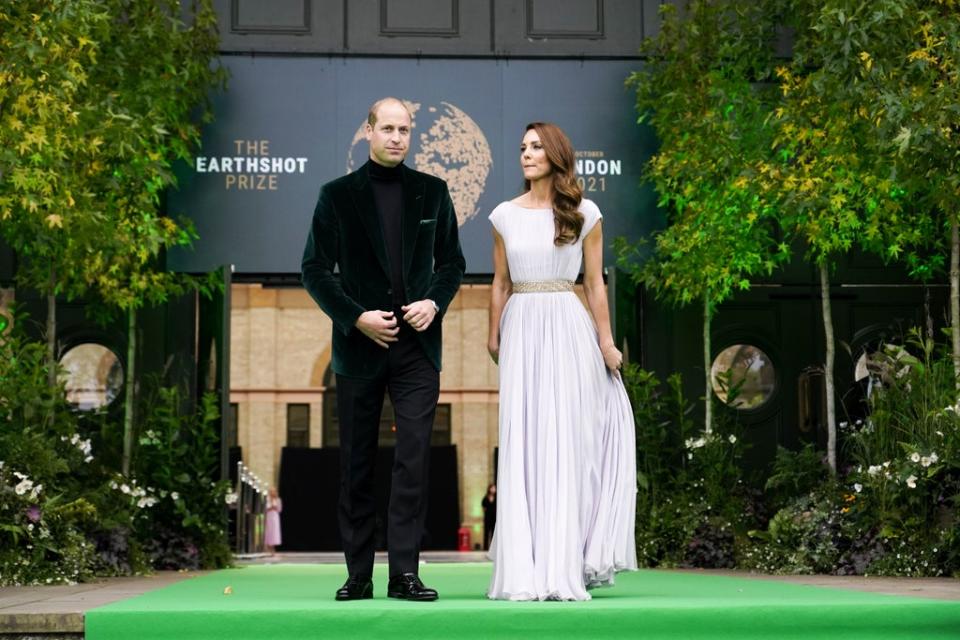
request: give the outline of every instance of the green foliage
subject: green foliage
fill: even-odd
[[[822,464],[813,449],[794,454],[781,452],[767,486],[772,503],[779,509],[766,530],[753,533],[753,543],[742,550],[745,568],[788,573],[806,572],[924,576],[948,575],[960,572],[960,421],[955,403],[951,354],[933,343],[918,330],[912,330],[906,348],[888,347],[870,356],[869,368],[874,379],[868,402],[869,418],[852,425],[840,425],[845,463],[842,477],[837,482],[823,481]]]
[[[851,425],[844,447],[850,460],[856,464],[866,465],[903,456],[906,451],[904,447],[922,450],[936,450],[944,445],[944,433],[955,431],[960,424],[957,417],[952,363],[943,350],[918,327],[908,331],[904,345],[888,344],[868,355],[867,366],[873,381],[868,402],[871,418],[864,424]]]
[[[898,178],[909,195],[910,207],[905,216],[895,222],[896,233],[910,237],[910,242],[889,242],[889,248],[906,247],[908,265],[915,277],[925,280],[942,269],[945,239],[942,230],[957,217],[960,191],[960,166],[958,162],[960,109],[960,85],[956,77],[960,56],[960,5],[954,0],[884,0],[868,18],[882,23],[882,32],[874,39],[850,43],[856,53],[865,94],[863,109],[876,127],[876,145],[895,162]]]
[[[218,397],[211,393],[205,394],[195,413],[184,413],[185,397],[178,387],[163,387],[157,383],[145,403],[150,409],[143,421],[143,428],[134,462],[136,473],[159,497],[158,504],[140,525],[143,532],[161,533],[149,549],[154,565],[163,568],[218,568],[230,563],[230,552],[227,544],[225,498],[230,489],[228,481],[220,479],[220,443]]]
[[[69,411],[62,386],[49,387],[48,383],[46,353],[43,345],[27,341],[16,322],[0,340],[0,483],[0,574],[3,584],[72,582],[92,576],[95,549],[85,536],[99,514],[87,498],[86,483],[91,479],[93,458],[90,440],[81,434],[76,417]]]
[[[90,0],[66,1],[25,0],[0,8],[0,216],[3,234],[22,258],[17,267],[20,282],[49,294],[94,296],[109,305],[129,308],[162,301],[197,282],[158,269],[164,248],[190,243],[195,235],[190,221],[175,222],[159,213],[161,191],[175,183],[171,163],[188,157],[198,141],[200,124],[209,117],[208,92],[223,82],[224,72],[212,63],[218,50],[215,17],[208,0],[195,3],[189,26],[181,22],[182,9],[179,1]]]
[[[102,139],[90,133],[91,110],[84,97],[88,90],[89,68],[97,62],[96,33],[111,20],[106,6],[96,0],[79,0],[75,2],[45,2],[38,0],[4,4],[0,12],[0,216],[2,233],[22,258],[20,278],[43,292],[77,295],[84,289],[82,270],[61,269],[51,280],[51,268],[70,262],[80,264],[87,245],[97,236],[106,220],[89,181],[101,165]]]
[[[875,119],[866,105],[872,98],[864,82],[863,66],[854,53],[867,43],[887,47],[883,40],[895,17],[889,10],[897,1],[876,2],[877,11],[864,11],[862,3],[851,0],[830,0],[823,2],[796,1],[794,14],[797,39],[792,64],[776,69],[783,97],[773,117],[775,154],[757,165],[759,180],[754,184],[765,199],[778,208],[786,237],[801,239],[811,259],[818,264],[830,264],[836,256],[860,245],[887,258],[899,258],[905,246],[917,244],[924,230],[923,226],[896,224],[904,218],[902,199],[893,196],[901,189],[892,160],[879,150]]]
[[[764,488],[772,508],[779,509],[796,496],[808,494],[820,485],[829,470],[824,463],[822,454],[811,444],[806,444],[797,453],[779,445],[771,473],[767,479]]]
[[[905,349],[888,347],[872,357],[871,370],[876,382],[868,401],[870,412],[869,420],[851,427],[845,438],[851,469],[846,481],[858,498],[851,508],[853,517],[873,520],[880,536],[892,543],[907,542],[913,550],[938,550],[932,554],[943,567],[960,567],[960,559],[957,555],[955,530],[960,526],[960,421],[954,401],[955,393],[952,358],[949,353],[942,352],[918,330],[913,329]],[[930,557],[910,555],[911,563],[891,563],[887,571],[928,576],[935,572]]]
[[[877,361],[870,367],[883,387],[870,394],[870,418],[842,431],[846,462],[838,479],[830,475],[822,454],[810,444],[795,452],[780,448],[772,469],[762,484],[744,477],[743,442],[734,414],[724,412],[714,433],[698,433],[689,417],[691,409],[677,374],[662,386],[656,376],[631,364],[624,368],[624,380],[634,406],[637,432],[638,490],[636,537],[639,563],[648,566],[730,567],[774,573],[810,573],[930,576],[960,574],[960,406],[939,404],[952,396],[951,354],[941,352],[915,331],[907,355],[892,351],[890,367]],[[763,484],[763,494],[752,487]]]
[[[764,124],[774,96],[760,83],[770,73],[770,48],[777,3],[736,1],[725,3],[692,1],[682,16],[672,5],[661,6],[662,23],[658,37],[644,41],[641,51],[649,57],[644,66],[626,81],[636,90],[639,122],[649,122],[662,145],[646,166],[646,179],[654,184],[668,219],[668,227],[657,235],[653,261],[641,265],[639,249],[620,242],[617,247],[620,266],[664,297],[681,305],[706,299],[711,308],[739,289],[748,288],[751,276],[772,271],[787,255],[787,246],[775,241],[769,219],[773,212],[748,187],[754,160],[769,147],[770,129]]]
[[[636,536],[639,562],[648,566],[734,567],[735,538],[744,536],[747,530],[756,526],[757,511],[753,494],[742,476],[743,441],[734,420],[721,420],[716,430],[709,434],[699,432],[690,418],[692,407],[683,393],[681,377],[676,374],[669,378],[665,389],[654,375],[629,362],[624,368],[624,381],[634,408],[637,438],[638,490]]]
[[[155,388],[147,418],[149,441],[142,444],[133,478],[125,478],[116,473],[120,444],[108,414],[90,416],[73,412],[65,400],[63,385],[49,387],[45,345],[29,341],[22,333],[23,322],[16,322],[0,339],[0,585],[70,583],[104,575],[125,575],[147,571],[151,565],[164,568],[223,567],[231,562],[225,529],[224,482],[215,480],[219,473],[217,410],[212,396],[205,397],[197,414],[184,413],[182,395],[175,389]],[[171,558],[170,548],[185,552]]]

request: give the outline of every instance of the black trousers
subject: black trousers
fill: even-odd
[[[439,373],[426,357],[411,328],[402,321],[402,312],[395,309],[401,328],[398,342],[391,344],[388,351],[388,365],[381,376],[372,380],[337,375],[337,395],[341,449],[341,486],[339,508],[339,524],[349,575],[371,576],[373,571],[375,544],[374,464],[377,453],[380,418],[385,391],[389,392],[396,416],[396,443],[388,511],[387,535],[390,576],[418,571],[420,543],[427,507],[430,440],[439,393]]]

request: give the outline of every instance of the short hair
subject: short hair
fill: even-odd
[[[375,126],[377,119],[377,113],[380,107],[389,102],[395,102],[401,105],[408,112],[412,123],[413,116],[409,109],[403,101],[395,97],[388,96],[380,99],[375,102],[370,106],[368,114],[367,122],[371,127]]]

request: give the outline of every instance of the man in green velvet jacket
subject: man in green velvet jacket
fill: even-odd
[[[357,171],[322,186],[302,260],[302,281],[308,292],[333,322],[332,365],[336,378],[341,450],[340,529],[349,578],[335,596],[339,601],[373,597],[372,575],[375,547],[375,512],[373,473],[384,393],[389,391],[395,412],[397,435],[387,526],[389,565],[388,596],[408,600],[436,600],[438,592],[423,585],[418,576],[419,551],[426,508],[430,436],[439,393],[439,371],[441,367],[441,319],[459,287],[466,266],[459,243],[457,219],[446,183],[438,178],[407,168],[402,162],[409,148],[412,118],[402,101],[387,97],[372,105],[365,128],[371,159]]]

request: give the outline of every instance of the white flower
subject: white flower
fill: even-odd
[[[858,493],[860,493],[861,492],[863,487],[862,484],[859,483],[855,483],[854,486],[855,491]]]
[[[839,427],[841,428],[845,428],[848,426],[848,422],[846,421],[842,421],[839,423]]]
[[[124,483],[124,484],[120,485],[120,489],[122,493],[126,494],[130,494],[131,493],[131,489],[128,485]]]
[[[931,452],[928,458],[931,464],[935,464],[939,459],[938,455],[934,452]]]
[[[179,500],[179,493],[175,491],[170,494],[172,500],[177,501],[175,500]]]
[[[93,460],[93,456],[92,455],[88,455],[84,458],[84,462],[88,463],[92,461]]]
[[[17,495],[24,495],[33,488],[33,482],[28,479],[24,478],[15,486],[14,490]]]
[[[22,480],[27,480],[28,476],[19,472],[13,472],[13,475]]]
[[[915,463],[920,462],[921,458],[920,454],[917,452],[915,452],[911,455],[910,460]]]
[[[916,486],[916,480],[917,480],[916,476],[912,475],[906,479],[906,483],[908,487],[912,489],[917,487]]]
[[[879,473],[882,469],[882,467],[878,465],[870,465],[868,469],[868,474],[872,476],[875,476],[879,474]]]
[[[119,488],[118,487],[119,485],[115,482],[117,481],[111,481],[109,485],[111,488],[115,490]]]
[[[692,460],[693,456],[692,452],[688,452],[687,455],[688,459]]]
[[[697,439],[692,443],[693,448],[700,448],[706,445],[706,439],[703,437],[701,437]]]
[[[74,433],[72,437],[70,439],[70,443],[74,445],[77,445],[80,440],[80,438],[79,434]]]
[[[885,468],[887,468],[890,466],[891,462],[889,461],[885,461],[882,466]]]
[[[238,499],[238,496],[236,492],[232,492],[225,494],[224,499],[226,504],[230,505],[236,503]]]
[[[937,431],[934,432],[941,437],[945,436],[944,435],[942,431],[937,430]]]
[[[735,435],[731,434],[728,438],[729,442],[732,444],[736,443],[737,439]]]

